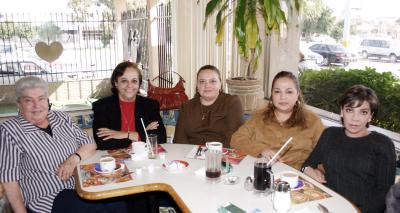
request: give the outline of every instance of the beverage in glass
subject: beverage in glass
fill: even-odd
[[[150,145],[152,146],[148,148],[149,152],[148,150],[148,158],[151,159],[156,159],[158,156],[158,146],[157,135],[155,134],[149,134],[148,136]]]
[[[205,159],[206,165],[206,173],[207,181],[210,182],[218,182],[220,181],[221,171],[222,156],[222,152],[218,150],[208,149],[205,154],[206,154],[206,161]]]
[[[274,179],[272,171],[270,166],[268,165],[267,164],[267,160],[264,158],[260,158],[255,161],[254,166],[254,181],[253,181],[255,192],[261,193],[265,193],[269,192],[273,189]]]

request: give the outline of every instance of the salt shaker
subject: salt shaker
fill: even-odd
[[[281,181],[276,184],[275,190],[272,197],[273,205],[274,209],[278,212],[287,212],[290,210],[291,206],[291,194],[290,187],[289,183],[288,183],[284,181]]]
[[[245,190],[249,191],[253,190],[253,180],[251,176],[249,176],[245,179],[244,184],[244,186]]]

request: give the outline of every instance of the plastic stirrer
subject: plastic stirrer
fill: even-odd
[[[286,142],[278,151],[268,162],[267,165],[268,168],[272,162],[274,162],[277,157],[290,142],[292,141],[293,137],[290,137]]]
[[[154,155],[153,149],[148,137],[147,131],[142,118],[141,119],[140,117],[141,121],[145,134],[146,138],[146,143],[148,144],[150,151],[151,149],[151,154]]]

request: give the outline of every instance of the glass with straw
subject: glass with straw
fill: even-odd
[[[158,156],[158,151],[157,146],[158,148],[157,134],[148,134],[148,137],[149,143],[151,146],[149,148],[148,158],[151,159],[156,159]]]
[[[142,118],[140,118],[142,124],[146,137],[146,142],[149,152],[148,156],[150,160],[151,159],[156,159],[157,157],[157,148],[158,144],[157,139],[157,135],[155,134],[153,134],[148,135],[146,128],[146,127]],[[152,145],[152,141],[151,143],[149,136],[152,135],[152,140],[154,144],[155,142],[155,146]],[[153,135],[154,135],[156,136],[154,137]]]

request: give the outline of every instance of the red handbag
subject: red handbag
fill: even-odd
[[[148,84],[148,97],[150,98],[158,101],[160,105],[160,110],[162,110],[179,109],[181,105],[182,104],[187,101],[188,101],[188,97],[185,93],[184,83],[185,81],[184,80],[178,73],[174,72],[164,72],[150,81],[149,79]],[[160,77],[167,73],[172,73],[176,74],[180,77],[178,82],[174,87],[170,88],[165,88],[156,86],[151,83],[153,81]]]

